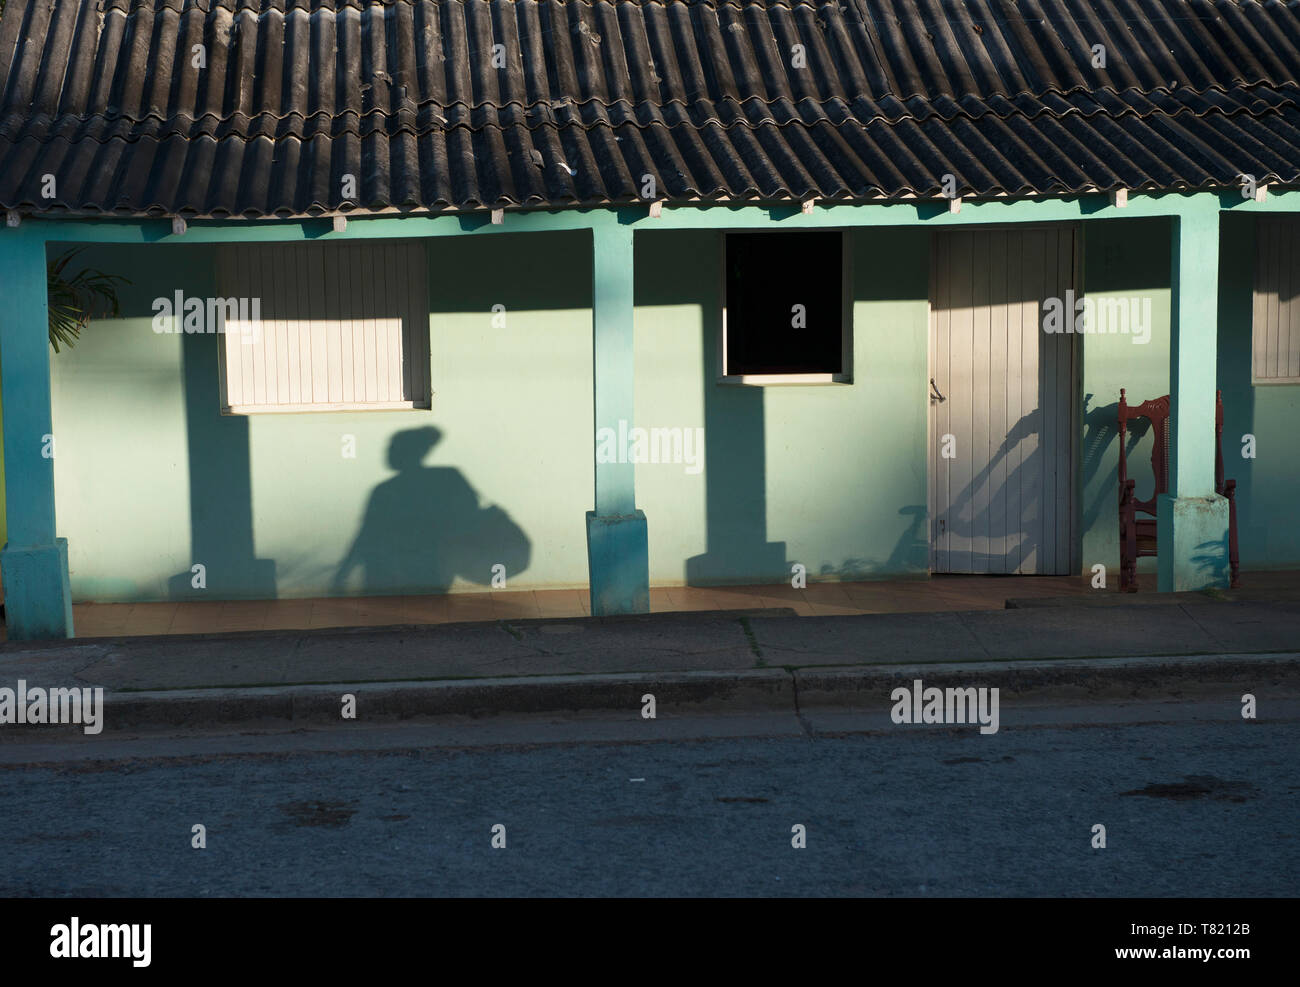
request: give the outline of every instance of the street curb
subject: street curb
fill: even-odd
[[[892,690],[920,678],[927,687],[998,687],[1001,703],[1050,704],[1100,700],[1185,701],[1214,695],[1239,699],[1244,692],[1300,695],[1300,654],[1073,659],[764,669],[718,672],[592,674],[493,679],[392,682],[109,693],[104,696],[103,724],[105,733],[159,729],[375,723],[453,716],[483,718],[498,714],[549,714],[617,712],[640,718],[645,695],[654,695],[657,716],[712,713],[799,712],[819,708],[877,713],[890,707]],[[83,732],[79,725],[26,725],[7,728],[0,736],[12,740],[42,732]],[[342,720],[343,696],[356,698],[356,719]]]
[[[892,690],[900,686],[911,687],[917,678],[927,687],[997,687],[1001,703],[1046,704],[1105,701],[1180,701],[1266,690],[1271,694],[1300,694],[1300,653],[1195,656],[1168,656],[946,663],[905,666],[795,669],[794,673],[801,707],[827,707],[877,710],[888,707]]]
[[[126,693],[105,697],[105,721],[112,729],[152,727],[197,727],[274,721],[318,724],[343,722],[342,696],[356,696],[357,721],[388,721],[445,716],[485,717],[497,714],[539,714],[621,710],[640,717],[644,695],[653,694],[657,707],[690,713],[788,710],[794,707],[794,680],[787,671],[762,669],[724,672],[687,672],[664,674],[561,675],[520,678],[365,683]]]

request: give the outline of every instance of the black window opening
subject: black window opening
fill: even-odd
[[[844,373],[843,237],[839,232],[730,234],[726,236],[725,330],[724,376],[835,375]]]

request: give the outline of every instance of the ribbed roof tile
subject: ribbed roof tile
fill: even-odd
[[[853,201],[939,193],[944,173],[954,174],[964,195],[1056,193],[1118,187],[1161,189],[1234,185],[1241,173],[1288,185],[1300,177],[1300,0],[602,0],[400,0],[379,3],[314,0],[10,0],[0,23],[0,208],[86,213],[290,216],[345,210],[427,210],[619,204],[639,199],[645,174],[655,176],[657,197],[673,201],[824,199]],[[1106,68],[1092,68],[1092,46],[1105,46]],[[357,177],[357,197],[341,197],[346,174]],[[55,175],[55,198],[41,196],[46,174]],[[202,44],[207,64],[196,68],[192,49]]]

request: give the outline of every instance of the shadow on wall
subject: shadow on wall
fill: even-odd
[[[805,449],[790,449],[788,439],[802,429],[813,447],[828,448],[827,456],[861,457],[884,433],[902,451],[916,434],[924,435],[924,411],[894,413],[909,385],[896,374],[875,371],[876,361],[862,360],[857,386],[790,390],[776,397],[770,389],[722,383],[719,341],[722,333],[724,243],[721,232],[641,232],[637,235],[638,271],[670,271],[672,276],[637,276],[635,291],[638,309],[689,305],[699,311],[700,327],[692,362],[698,367],[705,445],[704,551],[683,558],[682,579],[689,586],[778,583],[790,580],[795,557],[785,539],[772,537],[768,519],[774,502],[786,512],[806,464],[812,460]],[[858,476],[836,496],[817,491],[818,511],[773,518],[773,524],[799,541],[809,577],[846,580],[875,579],[928,571],[925,507],[915,503],[924,490],[923,469],[911,492],[898,496],[902,483],[882,483],[890,498],[871,497],[876,488],[870,476]],[[854,247],[864,259],[854,265],[848,286],[853,304],[873,304],[871,315],[888,320],[893,330],[877,329],[877,321],[863,321],[858,349],[880,359],[912,359],[910,345],[879,348],[885,336],[911,324],[923,329],[928,271],[928,232],[868,239]],[[873,256],[878,241],[892,246],[887,260]],[[655,517],[650,518],[652,554],[665,543],[654,535]],[[918,377],[924,370],[924,350],[919,351]],[[908,322],[918,310],[920,322]],[[902,304],[917,305],[911,313]]]
[[[1042,517],[1044,455],[1041,431],[1042,409],[1035,409],[1019,419],[996,449],[988,456],[988,463],[972,476],[971,481],[952,497],[952,506],[947,519],[948,527],[969,549],[972,567],[976,572],[1015,573],[1025,564],[1030,549],[1034,547],[1031,538],[1032,522]],[[999,530],[1006,536],[1008,547],[1004,553],[977,553],[973,547],[979,537]],[[1015,493],[1019,501],[1019,517],[1012,519],[1005,510],[1010,491]],[[1005,463],[1006,477],[999,483],[996,476],[998,466]],[[1030,439],[1038,440],[1031,450],[1021,446]],[[976,510],[974,506],[979,500],[987,503],[984,509]],[[988,495],[977,499],[976,492],[987,488]]]
[[[721,309],[706,291],[693,298],[704,314],[700,344],[702,348],[706,500],[706,552],[684,560],[684,580],[687,586],[704,586],[740,580],[785,579],[790,571],[786,542],[767,539],[767,471],[765,406],[763,388],[726,387],[716,383],[722,372],[717,344],[721,331]]]
[[[886,560],[849,558],[838,566],[825,563],[820,566],[819,575],[824,578],[842,581],[861,581],[881,578],[881,574],[903,574],[916,570],[924,570],[929,564],[929,544],[927,538],[928,511],[925,504],[905,506],[897,512],[904,517],[910,515],[911,519]]]
[[[1111,524],[1118,528],[1118,502],[1119,492],[1118,459],[1104,455],[1118,435],[1118,402],[1091,410],[1087,407],[1094,395],[1085,396],[1085,423],[1083,464],[1085,489],[1098,475],[1104,459],[1114,464],[1107,469],[1098,494],[1084,509],[1084,530],[1090,529],[1094,523]],[[1136,480],[1135,495],[1139,500],[1149,500],[1155,493],[1154,469],[1151,463],[1152,448],[1149,442],[1138,452],[1151,431],[1151,422],[1144,418],[1129,419],[1125,454],[1130,478]],[[1228,566],[1227,534],[1221,542],[1205,542],[1196,546],[1201,553],[1192,558],[1205,577],[1220,581],[1227,580]],[[1138,560],[1144,571],[1155,571],[1157,564],[1155,558],[1145,557]],[[1140,400],[1149,400],[1159,395],[1149,395]],[[1117,554],[1111,564],[1119,565]]]
[[[145,335],[144,339],[179,340],[186,435],[191,567],[168,578],[168,600],[226,599],[275,599],[277,595],[277,561],[257,556],[254,540],[248,418],[220,415],[219,336],[207,333],[185,333],[178,337]],[[149,277],[136,277],[135,284],[121,293],[123,318],[152,321],[157,313],[154,296],[169,297],[179,289],[185,296],[203,298],[215,295],[210,246],[205,245],[141,246],[140,253],[121,264],[126,267],[141,257],[147,258]],[[105,269],[115,269],[106,261]]]
[[[1293,528],[1267,524],[1268,517],[1289,517],[1293,494],[1300,471],[1291,455],[1268,457],[1262,467],[1257,459],[1243,457],[1243,440],[1260,429],[1289,435],[1294,415],[1294,400],[1286,400],[1291,388],[1255,387],[1252,383],[1254,289],[1257,217],[1228,214],[1221,220],[1220,289],[1218,300],[1217,383],[1222,392],[1224,423],[1222,446],[1226,479],[1237,480],[1238,537],[1242,570],[1293,565],[1300,548],[1300,540]]]
[[[1118,401],[1095,408],[1089,407],[1096,396],[1090,393],[1084,396],[1084,428],[1082,462],[1084,491],[1092,489],[1094,481],[1098,482],[1096,496],[1085,500],[1083,511],[1083,531],[1091,531],[1095,525],[1109,524],[1114,530],[1114,557],[1106,562],[1108,569],[1119,567],[1119,496],[1118,451],[1110,451],[1118,436]],[[1148,440],[1151,430],[1151,422],[1143,417],[1128,421],[1125,454],[1129,477],[1136,481],[1135,496],[1140,500],[1151,499],[1155,490],[1155,473],[1151,464],[1152,444]],[[1138,560],[1140,571],[1155,571],[1156,562],[1153,558],[1145,557]],[[1132,405],[1160,396],[1146,393],[1128,399]]]
[[[1118,436],[1118,401],[1099,407],[1091,407],[1095,394],[1089,393],[1084,396],[1083,413],[1082,489],[1090,490],[1094,481],[1100,482],[1098,495],[1085,502],[1082,521],[1083,531],[1091,530],[1095,524],[1111,521],[1118,526],[1118,457],[1106,454]],[[1146,499],[1155,482],[1149,468],[1149,456],[1134,456],[1138,446],[1150,429],[1150,423],[1145,419],[1130,420],[1128,427],[1129,443],[1125,451],[1131,477],[1137,481],[1136,492],[1139,499]],[[1105,478],[1097,481],[1104,468]]]
[[[1226,586],[1230,577],[1228,557],[1228,536],[1226,532],[1222,539],[1201,542],[1197,546],[1197,553],[1193,555],[1191,560],[1198,570],[1198,578],[1214,584]]]
[[[1151,336],[1148,345],[1135,346],[1121,334],[1099,334],[1082,337],[1083,386],[1079,492],[1081,499],[1082,569],[1089,575],[1093,565],[1102,564],[1113,579],[1120,562],[1118,522],[1118,401],[1120,388],[1126,388],[1131,406],[1169,393],[1169,309],[1171,224],[1167,218],[1138,218],[1084,224],[1084,289],[1092,298],[1152,298]],[[1137,497],[1148,499],[1155,487],[1150,461],[1153,440],[1149,422],[1142,419],[1129,421],[1126,453],[1130,477],[1135,480]],[[1139,572],[1154,572],[1158,566],[1154,557],[1138,559]]]
[[[501,562],[512,576],[528,566],[532,544],[502,509],[482,509],[476,493],[456,469],[420,465],[440,437],[436,429],[383,429],[378,448],[391,440],[388,460],[397,474],[371,472],[347,487],[332,485],[329,462],[305,452],[281,472],[271,455],[296,441],[306,446],[318,428],[362,420],[358,415],[268,416],[258,423],[248,415],[223,414],[219,359],[224,337],[214,332],[154,335],[155,297],[209,298],[217,295],[212,247],[199,244],[95,249],[84,256],[85,264],[131,275],[134,285],[121,292],[122,317],[93,325],[76,349],[56,358],[56,417],[77,418],[80,442],[95,438],[102,462],[107,448],[115,458],[109,491],[93,504],[71,496],[76,484],[65,484],[70,505],[59,511],[86,563],[79,576],[93,587],[83,598],[149,599],[164,593],[171,600],[270,600],[281,596],[319,596],[350,573],[355,584],[350,592],[431,592],[458,577],[486,585],[492,582],[492,565]],[[327,511],[307,520],[340,540],[325,549],[313,543],[302,550],[305,562],[291,556],[276,522],[298,509],[303,482],[327,486],[313,502],[329,504]],[[258,551],[255,537],[253,436],[260,430],[263,445],[256,469],[270,474],[257,516],[267,542],[278,548]],[[368,497],[366,515],[339,577],[340,554]],[[480,542],[473,559],[457,556],[456,542]],[[135,550],[128,567],[112,557],[126,543]],[[141,510],[157,489],[167,491],[167,502]],[[184,425],[177,430],[159,408],[176,409]],[[145,558],[153,543],[166,562],[156,563]]]
[[[785,543],[767,540],[767,489],[766,426],[763,388],[718,385],[721,368],[717,343],[721,333],[720,267],[723,245],[720,232],[638,233],[636,244],[639,270],[672,270],[672,277],[636,277],[635,304],[640,308],[687,305],[697,306],[701,314],[700,353],[704,440],[705,520],[705,552],[684,559],[683,578],[686,585],[701,586],[749,582],[762,583],[789,579],[790,568]],[[650,518],[650,524],[671,522],[666,518]]]
[[[215,413],[220,404],[218,337],[205,334],[181,336],[189,477],[191,552],[194,563],[204,565],[206,585],[195,585],[193,569],[174,575],[169,581],[169,599],[231,598],[274,599],[278,596],[276,560],[257,557],[253,527],[249,418]]]
[[[424,460],[443,437],[440,429],[430,426],[398,432],[389,443],[386,460],[396,475],[376,486],[370,495],[361,526],[332,583],[330,595],[346,595],[348,580],[356,569],[361,571],[361,591],[369,596],[415,586],[444,593],[457,578],[488,586],[496,573],[514,575],[526,570],[531,558],[531,542],[504,510],[497,506],[480,507],[479,495],[456,467],[425,465]],[[394,524],[396,518],[407,519],[401,524]]]

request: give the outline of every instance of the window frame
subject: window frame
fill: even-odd
[[[716,383],[737,386],[790,386],[851,385],[853,381],[853,343],[854,335],[851,236],[848,228],[821,228],[794,230],[723,229],[719,238],[719,301],[720,317],[717,345],[718,372]],[[727,240],[732,234],[743,235],[755,234],[788,237],[809,234],[838,234],[840,238],[841,268],[839,277],[841,302],[841,370],[837,373],[743,374],[728,374],[727,359],[728,315],[727,308]]]
[[[1263,232],[1266,225],[1272,223],[1282,227],[1291,226],[1290,234],[1294,239],[1294,249],[1292,256],[1293,272],[1290,277],[1295,279],[1294,266],[1300,263],[1300,215],[1279,213],[1258,216],[1254,229],[1253,267],[1251,281],[1250,362],[1251,373],[1250,382],[1253,387],[1291,386],[1300,385],[1300,376],[1259,376],[1257,370],[1262,359],[1266,367],[1270,354],[1266,351],[1261,355],[1256,351],[1261,343],[1261,283],[1264,276],[1262,268]],[[1262,333],[1262,341],[1267,351],[1268,342],[1268,306],[1264,305]],[[1289,342],[1288,349],[1300,342],[1300,332]],[[1296,295],[1289,304],[1300,304],[1300,295]],[[1280,266],[1280,261],[1275,260],[1274,264]],[[1279,332],[1281,327],[1279,314]]]
[[[359,412],[430,411],[435,391],[432,378],[431,299],[430,257],[427,244],[421,238],[405,237],[397,240],[418,249],[423,282],[422,305],[423,318],[409,328],[403,325],[403,359],[420,359],[425,364],[422,379],[425,392],[410,400],[361,402],[355,401],[341,401],[258,404],[231,403],[228,373],[227,340],[225,333],[217,336],[218,364],[218,390],[219,412],[223,417],[250,417],[263,415]],[[224,297],[228,286],[222,282],[221,258],[218,252],[213,258],[213,286],[218,295]],[[294,248],[310,248],[312,241],[271,241],[260,246],[287,249],[291,254]],[[413,352],[407,333],[413,339],[422,333],[426,341],[419,352]],[[362,247],[382,241],[360,240]],[[328,249],[330,240],[320,245]],[[312,321],[308,317],[296,321]],[[218,244],[218,251],[225,245]]]

